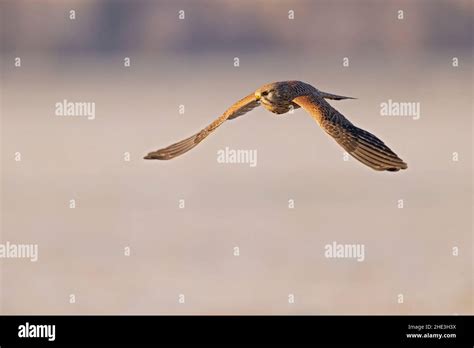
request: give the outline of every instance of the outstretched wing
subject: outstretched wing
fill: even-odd
[[[348,153],[361,162],[374,169],[380,171],[397,171],[407,168],[407,164],[402,160],[376,136],[366,131],[355,126],[341,114],[333,108],[322,98],[312,95],[308,95],[295,98],[293,102],[304,108],[318,122],[320,126],[340,144]]]
[[[234,104],[228,109],[217,119],[199,132],[179,142],[162,149],[150,153],[143,159],[153,159],[166,160],[171,159],[184,153],[195,147],[197,145],[213,131],[228,119],[233,119],[246,113],[258,106],[259,102],[252,93]]]

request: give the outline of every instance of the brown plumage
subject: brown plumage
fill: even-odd
[[[192,136],[167,147],[150,153],[144,158],[165,160],[173,158],[187,152],[198,144],[225,121],[241,116],[259,105],[263,105],[268,110],[277,114],[282,114],[296,108],[302,107],[309,113],[326,132],[352,156],[369,167],[379,171],[397,171],[408,168],[406,163],[402,160],[376,136],[354,125],[335,109],[327,103],[325,99],[341,100],[354,98],[335,95],[320,91],[312,86],[300,81],[284,81],[265,85],[233,105],[222,115],[208,126]]]

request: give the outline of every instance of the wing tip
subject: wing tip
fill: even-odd
[[[148,160],[167,160],[172,158],[171,156],[157,152],[151,152],[144,156],[143,159]]]
[[[408,167],[406,163],[404,162],[403,162],[399,165],[400,166],[387,168],[384,170],[392,172],[397,172],[401,170],[406,170]]]

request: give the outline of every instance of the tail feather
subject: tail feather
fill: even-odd
[[[324,92],[320,91],[319,92],[321,96],[322,97],[326,99],[337,100],[352,99],[356,99],[358,98],[343,96],[337,95]]]

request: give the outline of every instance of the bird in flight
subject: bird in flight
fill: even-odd
[[[325,99],[338,100],[349,99],[353,98],[323,92],[308,84],[300,81],[284,81],[266,84],[234,104],[212,123],[197,133],[181,141],[159,150],[149,153],[144,159],[168,160],[178,156],[190,150],[196,146],[224,122],[241,116],[260,105],[262,105],[272,113],[283,114],[291,110],[302,107],[313,117],[323,130],[327,133],[354,158],[366,165],[378,171],[397,171],[407,168],[407,164],[401,159],[377,137],[369,132],[357,127],[329,104]]]

